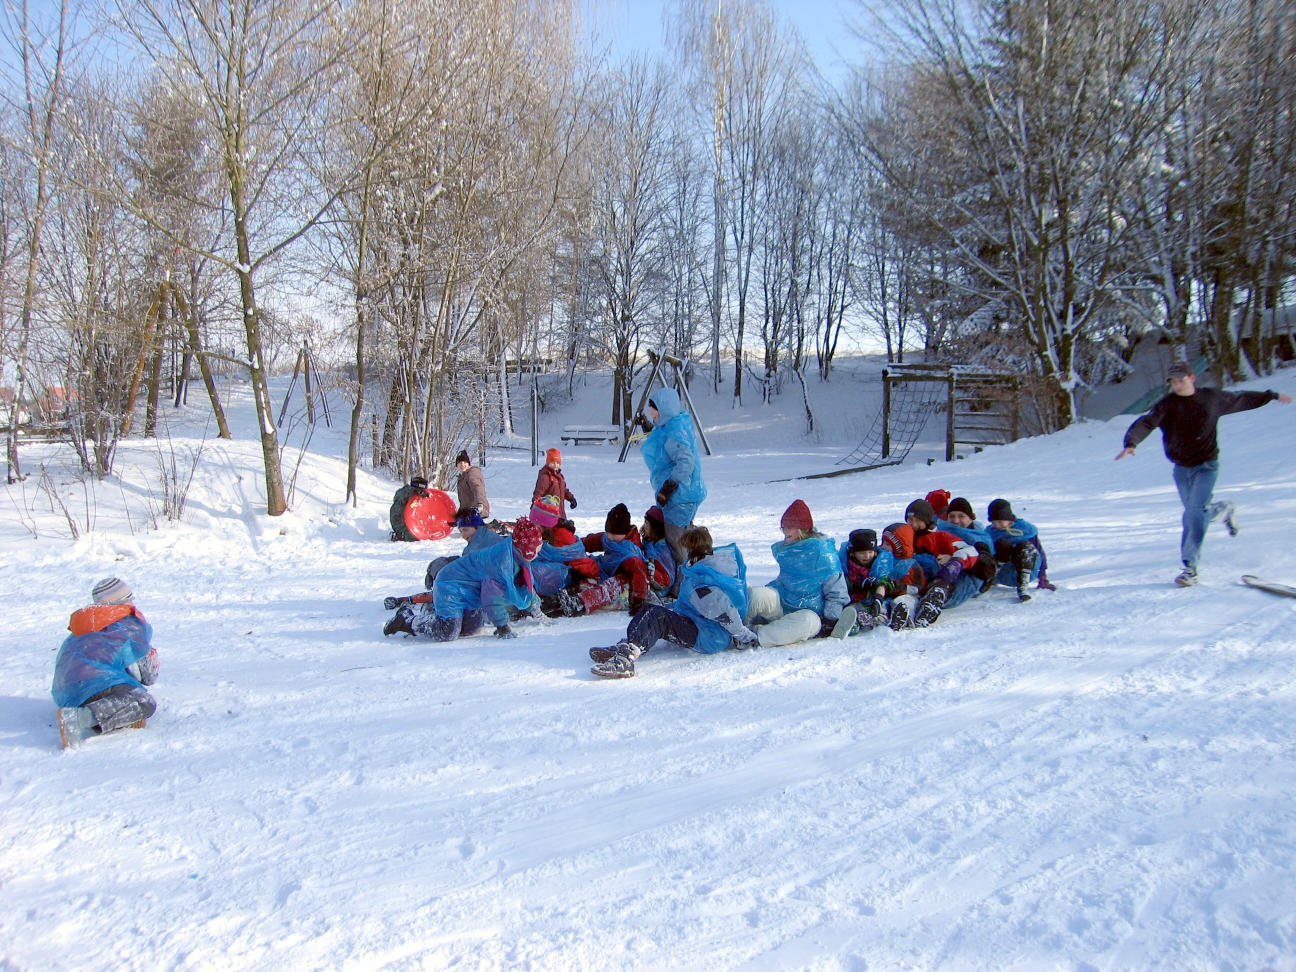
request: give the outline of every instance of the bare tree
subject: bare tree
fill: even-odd
[[[1211,83],[1203,88],[1200,119],[1206,124],[1194,191],[1204,207],[1197,274],[1207,308],[1207,340],[1214,359],[1227,377],[1246,377],[1269,365],[1260,358],[1262,325],[1267,311],[1272,313],[1296,264],[1296,243],[1291,230],[1296,142],[1296,68],[1296,13],[1289,4],[1271,0],[1247,0],[1222,6],[1215,21],[1214,44],[1207,66]]]
[[[47,277],[46,298],[59,325],[42,341],[47,373],[60,370],[66,390],[70,440],[85,469],[101,479],[110,472],[118,440],[127,434],[147,364],[158,352],[156,307],[145,310],[151,296],[138,288],[144,239],[126,209],[100,189],[122,180],[124,138],[115,114],[103,108],[120,100],[118,92],[105,84],[84,82],[69,90],[62,114],[68,137],[59,144],[61,190],[50,208],[50,238],[44,249]]]
[[[1125,253],[1129,224],[1116,216],[1141,174],[1148,142],[1167,120],[1156,91],[1177,51],[1143,5],[1076,0],[1047,5],[1015,0],[957,5],[938,0],[901,0],[887,6],[879,23],[893,49],[905,55],[922,84],[920,97],[945,101],[958,141],[947,157],[962,167],[939,177],[929,163],[922,179],[908,183],[911,202],[953,239],[960,260],[977,280],[985,303],[1002,300],[1033,346],[1039,371],[1054,391],[1054,421],[1065,426],[1076,417],[1076,350],[1081,337],[1101,323],[1133,278]],[[894,184],[904,184],[895,161],[915,158],[914,151],[884,152],[879,148],[874,157]],[[918,124],[919,102],[915,94],[906,131],[911,140],[930,130]],[[951,194],[945,184],[952,177],[958,188]],[[939,145],[946,133],[933,132]]]
[[[30,354],[39,311],[38,279],[48,213],[54,194],[57,159],[56,153],[67,92],[74,70],[74,11],[68,0],[42,7],[39,14],[33,13],[27,0],[15,0],[0,7],[0,35],[13,54],[17,75],[4,88],[5,107],[19,122],[6,134],[15,139],[16,157],[24,160],[27,171],[9,180],[9,187],[23,190],[22,206],[7,206],[7,215],[19,218],[22,226],[21,260],[17,332],[5,347],[16,372],[14,416],[6,437],[7,477],[11,484],[22,477],[18,451],[17,411],[28,394]]]
[[[132,104],[133,126],[126,138],[133,209],[150,214],[145,226],[148,250],[141,283],[158,303],[157,313],[179,328],[174,340],[183,350],[177,384],[187,380],[190,362],[196,362],[217,426],[218,438],[230,439],[230,431],[216,385],[212,363],[207,347],[205,311],[216,286],[211,269],[214,262],[208,257],[221,233],[222,209],[214,204],[220,186],[211,159],[213,144],[204,138],[205,129],[193,108],[198,102],[193,93],[181,93],[178,79],[157,77],[142,85],[139,98]],[[197,206],[195,200],[209,200],[207,205]]]
[[[662,66],[649,67],[645,62],[632,62],[620,73],[611,77],[605,103],[595,195],[595,251],[592,258],[599,276],[604,322],[604,344],[613,362],[613,393],[610,416],[613,423],[628,422],[633,371],[640,335],[651,322],[645,319],[652,300],[651,287],[661,285],[662,253],[670,102],[667,76]]]
[[[227,235],[206,256],[222,265],[236,282],[248,372],[257,413],[265,471],[267,513],[279,516],[287,507],[274,409],[268,391],[266,353],[258,285],[290,248],[315,227],[350,181],[349,175],[336,173],[322,183],[312,150],[322,136],[323,105],[332,92],[338,62],[352,44],[362,44],[365,38],[333,31],[332,3],[301,0],[124,0],[118,6],[127,30],[158,69],[172,72],[181,83],[176,90],[191,101],[192,115],[200,121],[219,159]],[[212,200],[199,198],[195,205],[211,206]],[[176,245],[193,246],[192,241],[174,239]]]

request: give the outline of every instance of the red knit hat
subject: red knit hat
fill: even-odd
[[[560,450],[556,448],[549,448],[546,452],[546,464],[555,463],[561,465],[562,461],[562,456]]]
[[[929,492],[925,498],[930,505],[935,515],[939,517],[946,509],[951,499],[951,495],[948,490],[940,489],[936,489]]]
[[[780,528],[792,528],[807,531],[814,530],[813,518],[807,505],[802,500],[796,499],[783,514],[780,521]]]
[[[540,528],[526,517],[521,517],[514,524],[512,535],[512,542],[523,560],[530,561],[536,557],[543,543],[543,538]]]

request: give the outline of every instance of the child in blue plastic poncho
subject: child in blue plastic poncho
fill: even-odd
[[[749,648],[758,646],[758,636],[742,620],[746,605],[745,565],[736,544],[729,544],[714,550],[711,534],[705,527],[694,527],[685,532],[682,539],[687,559],[679,572],[681,576],[679,598],[671,605],[645,604],[632,619],[625,635],[615,646],[594,648],[588,653],[595,663],[591,673],[606,678],[626,678],[635,676],[635,661],[661,640],[702,653],[711,654],[730,648]]]
[[[1006,586],[1015,586],[1019,600],[1028,601],[1031,596],[1026,589],[1031,581],[1038,580],[1038,589],[1057,590],[1047,579],[1047,559],[1036,527],[1013,513],[1010,502],[1002,497],[990,502],[987,512],[988,531],[994,544],[995,558],[1000,565],[997,582]]]
[[[158,671],[157,653],[151,646],[152,627],[135,606],[133,592],[123,580],[113,577],[99,581],[92,589],[92,604],[72,613],[68,626],[71,632],[58,651],[51,689],[63,746],[72,746],[91,736],[113,732],[128,727],[142,727],[156,709],[156,703],[144,687],[155,683]]]
[[[666,540],[678,564],[685,562],[686,555],[681,542],[683,532],[692,525],[697,510],[708,494],[701,473],[701,462],[691,415],[681,410],[679,395],[674,389],[663,388],[654,392],[648,403],[651,431],[642,444],[642,455],[647,466],[657,506],[662,510]],[[678,577],[670,590],[678,592]]]
[[[829,634],[843,638],[852,628],[856,617],[854,608],[848,608],[849,594],[834,540],[815,530],[810,509],[798,498],[787,509],[779,520],[784,539],[771,547],[780,574],[767,586],[750,588],[748,592],[747,624],[761,624],[760,639],[762,646],[777,646]]]
[[[498,543],[462,556],[439,571],[434,581],[431,602],[420,599],[401,605],[382,630],[386,636],[401,632],[440,641],[450,641],[477,633],[488,619],[495,625],[494,635],[499,638],[517,638],[510,626],[510,609],[527,612],[536,601],[530,567],[543,543],[542,531],[525,516],[515,522],[510,543]]]

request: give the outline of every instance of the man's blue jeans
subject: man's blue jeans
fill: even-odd
[[[1208,525],[1224,511],[1226,504],[1222,502],[1212,502],[1213,489],[1218,475],[1218,461],[1210,461],[1191,467],[1176,464],[1173,468],[1173,477],[1184,507],[1181,543],[1181,558],[1186,565],[1195,568]]]

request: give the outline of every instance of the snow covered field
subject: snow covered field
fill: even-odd
[[[643,657],[634,680],[606,682],[588,675],[588,647],[616,642],[625,615],[518,624],[515,642],[484,635],[445,645],[381,635],[383,595],[417,590],[427,561],[457,543],[388,544],[386,513],[396,483],[361,469],[359,507],[343,504],[344,432],[319,428],[299,466],[290,513],[268,519],[249,399],[234,389],[236,441],[207,440],[182,524],[150,528],[160,450],[147,439],[123,444],[116,477],[92,488],[77,480],[64,453],[48,449],[51,476],[82,536],[39,488],[38,451],[24,454],[32,479],[8,488],[0,509],[0,598],[8,631],[0,661],[0,968],[9,969],[980,969],[1295,969],[1296,953],[1296,602],[1239,586],[1242,572],[1296,583],[1296,407],[1276,404],[1221,420],[1222,471],[1216,496],[1238,502],[1241,536],[1208,535],[1199,588],[1175,589],[1180,508],[1157,437],[1117,464],[1126,416],[928,466],[934,443],[905,466],[831,479],[769,482],[831,467],[867,425],[858,387],[843,376],[811,388],[825,432],[806,438],[796,392],[773,409],[699,400],[713,448],[700,522],[743,548],[752,583],[771,579],[779,513],[800,496],[830,536],[899,519],[908,500],[942,486],[980,510],[1000,495],[1040,528],[1058,590],[1021,605],[1003,588],[948,613],[932,629],[705,657],[662,648]],[[60,751],[48,686],[67,617],[100,576],[125,577],[153,625],[162,667],[150,726]],[[564,449],[580,530],[593,532],[618,500],[638,516],[651,500],[637,450],[620,466],[613,447]],[[535,471],[521,449],[491,451],[485,471],[495,513],[512,518],[527,509]],[[606,390],[592,385],[543,423],[553,440],[564,422],[605,412]],[[182,454],[202,441],[202,402],[171,418],[171,445]],[[1296,393],[1294,370],[1246,386]]]

